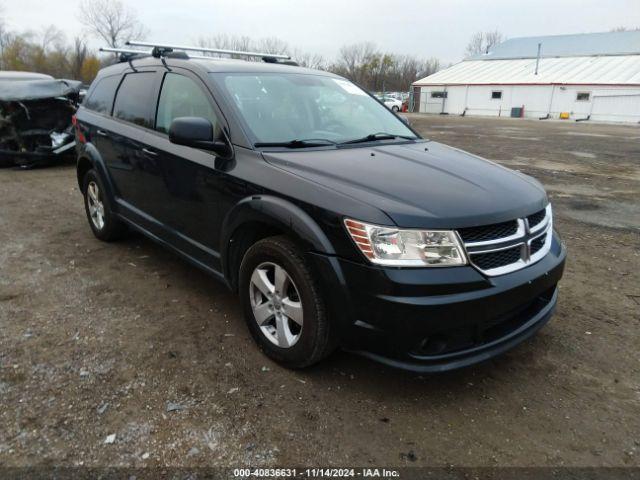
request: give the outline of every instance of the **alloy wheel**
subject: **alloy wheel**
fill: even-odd
[[[249,286],[250,301],[254,317],[264,336],[274,344],[281,348],[291,348],[296,344],[300,337],[303,325],[303,309],[298,290],[289,274],[280,266],[271,262],[264,262],[256,267],[252,274]]]
[[[97,230],[102,230],[105,224],[105,212],[104,205],[100,197],[100,193],[99,188],[96,182],[92,181],[88,183],[87,192],[87,199],[89,212],[92,223]]]

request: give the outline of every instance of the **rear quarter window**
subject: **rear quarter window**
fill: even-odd
[[[115,93],[121,78],[120,75],[116,75],[99,79],[98,82],[88,98],[83,102],[83,106],[88,109],[96,112],[109,115],[113,104]]]
[[[117,92],[113,112],[113,116],[125,121],[148,128],[153,128],[153,114],[155,109],[154,80],[155,72],[141,72],[139,73],[130,73],[125,76]]]

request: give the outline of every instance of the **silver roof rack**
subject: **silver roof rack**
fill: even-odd
[[[130,55],[138,54],[151,55],[151,51],[145,51],[132,49],[118,48],[106,47],[102,47],[98,49],[101,52],[119,53],[124,54],[132,54]]]
[[[151,48],[155,51],[192,51],[204,53],[211,53],[249,57],[256,57],[272,59],[291,60],[290,56],[282,54],[274,54],[257,52],[241,51],[193,46],[185,46],[147,42],[135,41],[127,41],[125,45],[130,46],[146,47]],[[213,57],[203,57],[209,59]],[[196,58],[195,56],[191,56],[191,58]]]
[[[115,53],[119,53],[125,55],[145,55],[154,56],[154,50],[142,50],[122,48],[102,47],[98,51],[104,52]],[[188,55],[189,58],[196,59],[200,59],[215,60],[215,57],[206,56],[192,55]],[[162,50],[162,53],[170,53],[172,50]]]

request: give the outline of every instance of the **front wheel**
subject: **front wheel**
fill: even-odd
[[[241,263],[239,288],[245,319],[252,336],[267,356],[289,368],[301,368],[314,364],[332,352],[334,345],[323,299],[318,285],[311,270],[299,248],[287,237],[279,236],[261,240],[248,249]]]
[[[397,106],[392,106],[392,111],[396,113],[400,111],[399,107]]]

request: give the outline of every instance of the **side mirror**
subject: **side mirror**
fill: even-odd
[[[231,153],[231,149],[227,142],[213,139],[213,125],[209,120],[199,117],[178,117],[173,120],[169,128],[169,139],[171,143],[196,148],[207,150],[223,157],[228,157]]]

